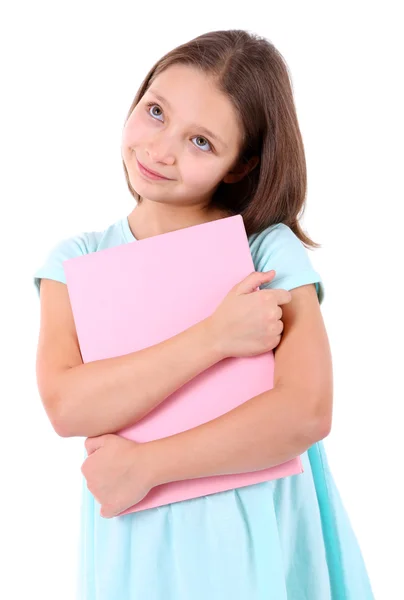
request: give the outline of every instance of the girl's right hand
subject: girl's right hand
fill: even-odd
[[[214,339],[214,343],[224,357],[248,357],[258,355],[272,350],[279,344],[283,327],[281,305],[290,302],[292,297],[289,291],[282,289],[258,289],[260,285],[272,281],[276,271],[272,270],[267,272],[253,272],[233,287],[212,315],[207,319]]]

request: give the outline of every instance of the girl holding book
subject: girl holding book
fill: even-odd
[[[299,218],[306,196],[306,164],[288,70],[283,57],[268,40],[241,30],[208,32],[172,50],[155,64],[144,79],[129,110],[122,136],[122,161],[128,188],[137,204],[131,213],[102,231],[85,232],[58,242],[34,276],[41,307],[41,322],[37,356],[38,390],[55,431],[62,437],[85,436],[79,595],[83,600],[367,600],[374,599],[361,551],[329,468],[323,442],[331,429],[333,388],[331,355],[320,307],[324,297],[324,285],[304,246],[318,247],[301,229]],[[124,356],[83,364],[68,296],[62,262],[73,257],[241,213],[256,270],[234,287],[209,318],[157,345]],[[226,357],[259,355],[272,349],[275,355],[274,387],[211,422],[167,438],[139,445],[114,433],[138,421],[188,381]],[[301,456],[304,473],[121,516],[121,512],[142,500],[153,487],[167,482],[265,469]]]

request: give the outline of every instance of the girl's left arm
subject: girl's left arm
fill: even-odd
[[[304,452],[312,445],[329,434],[331,428],[333,396],[333,380],[331,351],[314,284],[307,284],[290,290],[293,300],[282,306],[284,327],[280,344],[274,349],[275,359],[274,384],[272,389],[252,398],[229,412],[207,423],[172,436],[142,444],[144,454],[151,472],[153,487],[167,482],[210,476],[257,471],[275,466],[298,456]]]

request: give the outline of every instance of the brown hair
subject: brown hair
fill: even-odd
[[[285,223],[307,247],[321,247],[304,233],[298,221],[304,212],[307,183],[306,163],[303,143],[294,104],[292,84],[288,66],[279,51],[266,38],[241,30],[223,30],[205,33],[170,51],[153,66],[142,83],[129,110],[125,123],[134,109],[153,81],[162,71],[177,63],[190,65],[213,77],[219,90],[225,93],[233,104],[241,120],[244,134],[239,160],[243,163],[253,156],[259,156],[259,164],[237,183],[220,183],[212,196],[211,205],[233,214],[242,214],[247,236],[261,232],[272,224]],[[126,167],[123,160],[124,171],[129,191],[137,201],[142,201],[130,183]]]

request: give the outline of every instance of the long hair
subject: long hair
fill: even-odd
[[[192,66],[213,78],[218,89],[227,95],[235,108],[241,121],[244,136],[238,161],[243,163],[255,155],[259,156],[259,164],[239,182],[228,184],[221,181],[212,196],[210,205],[226,211],[231,215],[242,214],[247,236],[257,233],[276,223],[283,223],[290,227],[305,246],[315,248],[322,247],[306,235],[298,222],[304,212],[307,186],[307,175],[304,148],[294,103],[292,83],[288,67],[280,52],[265,38],[243,30],[220,30],[203,34],[171,50],[154,65],[144,79],[130,107],[125,123],[140,100],[156,77],[167,68],[178,63]],[[130,183],[126,165],[122,161],[129,191],[137,201],[141,199]]]

